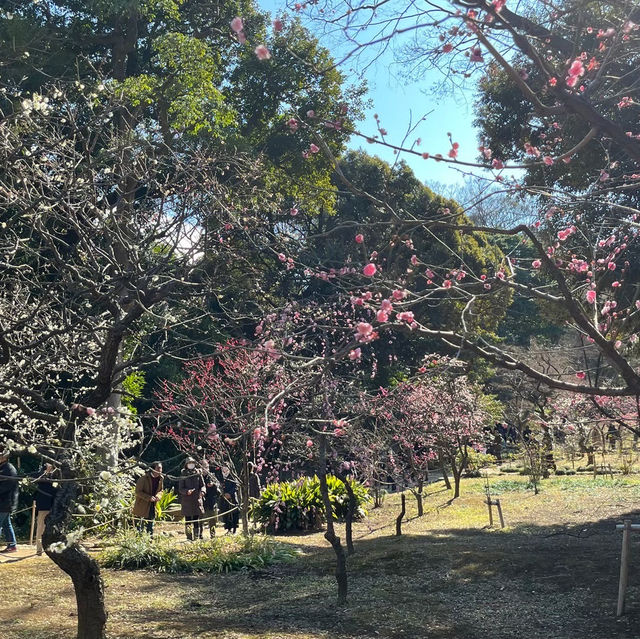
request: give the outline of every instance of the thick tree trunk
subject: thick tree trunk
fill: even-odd
[[[106,639],[105,629],[107,618],[104,597],[104,589],[99,566],[95,560],[89,556],[81,546],[73,544],[59,552],[48,549],[53,543],[66,541],[65,528],[77,490],[72,471],[63,466],[62,473],[63,480],[46,523],[43,539],[43,544],[49,557],[72,579],[76,598],[78,619],[77,632],[77,639]]]
[[[343,605],[346,603],[348,590],[347,569],[347,559],[339,537],[335,534],[335,530],[333,522],[333,510],[329,496],[329,492],[326,477],[326,435],[322,434],[320,437],[320,447],[318,474],[321,494],[325,510],[326,522],[327,529],[324,536],[327,541],[331,544],[336,556],[336,570],[335,574],[338,587],[338,594],[337,601],[338,605]]]
[[[402,521],[406,513],[406,497],[404,493],[401,496],[401,511],[396,520],[396,536],[402,536]]]
[[[107,618],[104,597],[104,589],[99,567],[96,561],[88,555],[84,549],[76,545],[68,548],[59,553],[48,552],[49,557],[66,573],[71,577],[74,587],[76,599],[78,620],[77,627],[77,639],[106,639],[105,628]]]

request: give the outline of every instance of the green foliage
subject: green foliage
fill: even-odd
[[[176,502],[178,497],[172,488],[169,490],[163,490],[160,498],[156,504],[156,520],[166,520],[171,518],[169,515],[170,506]]]
[[[483,468],[487,467],[496,463],[498,459],[493,455],[479,452],[474,449],[468,450],[467,473],[478,473]]]
[[[146,382],[144,371],[133,371],[126,376],[122,384],[123,389],[122,402],[133,414],[137,414],[137,410],[133,404],[135,400],[141,398]]]
[[[114,540],[114,546],[104,551],[98,559],[103,567],[125,570],[147,569],[168,573],[184,573],[199,572],[218,573],[259,568],[281,561],[291,559],[297,554],[294,548],[263,536],[254,535],[247,537],[227,537],[191,543],[183,548],[178,547],[171,538],[163,536],[153,538],[146,534],[136,534],[129,532],[118,535]]]
[[[306,477],[295,481],[281,482],[268,485],[252,509],[252,516],[256,522],[263,524],[269,531],[314,530],[321,528],[324,518],[324,511],[318,477],[311,478]],[[343,519],[347,516],[348,502],[348,494],[341,480],[333,476],[327,476],[327,482],[335,519]],[[357,504],[354,518],[361,519],[367,514],[363,507],[371,500],[368,490],[357,481],[351,481]]]

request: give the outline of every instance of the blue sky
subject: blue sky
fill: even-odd
[[[440,153],[445,156],[450,148],[447,132],[452,133],[452,139],[460,144],[460,158],[472,160],[476,159],[478,145],[476,132],[472,126],[473,114],[471,93],[457,97],[440,95],[430,87],[438,80],[434,77],[427,77],[418,82],[408,85],[391,76],[388,70],[388,62],[381,60],[369,69],[367,76],[370,92],[374,105],[360,126],[364,133],[377,134],[374,112],[378,114],[382,127],[388,132],[387,141],[398,144],[404,138],[411,122],[415,123],[420,117],[427,116],[407,140],[408,144],[421,137],[421,144],[418,148],[431,154]],[[412,168],[419,179],[429,183],[436,182],[451,184],[461,183],[465,176],[449,164],[426,160],[411,154],[402,156]],[[356,148],[361,147],[391,163],[396,157],[392,150],[364,143],[356,137],[351,144]]]
[[[375,135],[377,131],[374,113],[379,115],[381,126],[388,132],[387,141],[400,145],[411,123],[426,115],[425,119],[407,141],[408,146],[417,138],[421,138],[422,142],[419,148],[432,154],[440,153],[445,156],[451,147],[446,132],[451,132],[453,140],[460,144],[459,158],[474,161],[477,157],[478,137],[472,125],[473,115],[473,91],[460,92],[455,96],[444,96],[431,88],[441,79],[438,71],[432,71],[414,82],[398,77],[400,70],[394,60],[392,51],[388,51],[369,65],[364,73],[373,107],[367,111],[365,119],[358,125],[363,134]],[[465,176],[447,163],[441,163],[408,154],[402,156],[412,168],[419,180],[430,184],[435,182],[450,185],[461,184]],[[392,150],[381,146],[368,144],[360,138],[355,137],[349,145],[353,148],[361,148],[393,164],[397,157]],[[259,0],[259,5],[271,13],[273,17],[286,13],[285,4],[280,0]],[[334,48],[328,40],[319,35],[321,45],[326,46],[337,59],[345,52]],[[315,25],[307,23],[307,27],[313,32]],[[348,76],[346,64],[342,71]]]

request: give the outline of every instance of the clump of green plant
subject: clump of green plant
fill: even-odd
[[[505,479],[503,480],[492,481],[490,485],[490,491],[491,495],[499,495],[508,492],[524,492],[533,488],[532,482],[509,479]]]
[[[473,449],[469,451],[465,475],[472,477],[479,477],[481,469],[493,465],[497,462],[497,458],[493,455],[486,453],[479,452]]]
[[[156,503],[156,519],[161,521],[171,519],[169,512],[172,505],[177,501],[177,496],[173,488],[169,490],[163,490],[160,499]]]
[[[324,511],[318,477],[307,477],[294,481],[281,482],[268,485],[252,507],[251,516],[258,523],[263,524],[268,531],[272,532],[296,530],[316,530],[322,526],[324,519]],[[327,476],[327,482],[335,519],[344,519],[347,515],[349,496],[342,481],[334,476]],[[365,506],[371,499],[368,490],[359,482],[352,480],[351,484],[356,500],[355,518],[360,519],[366,516]]]
[[[261,535],[225,537],[191,543],[183,547],[177,546],[173,539],[162,535],[153,538],[146,534],[138,534],[128,531],[117,536],[112,547],[105,550],[99,557],[99,562],[104,567],[123,570],[150,569],[158,572],[171,573],[183,573],[200,572],[217,573],[260,568],[277,562],[289,560],[298,554],[297,550],[289,545],[278,542]]]

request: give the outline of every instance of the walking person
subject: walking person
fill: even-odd
[[[204,499],[204,513],[202,523],[202,530],[208,523],[210,538],[215,537],[218,505],[218,501],[220,494],[220,485],[214,473],[210,471],[209,461],[203,460],[202,465],[203,477],[206,488],[206,493]]]
[[[189,456],[185,461],[181,474],[178,487],[178,491],[183,515],[185,519],[185,533],[188,540],[195,540],[202,539],[202,523],[200,520],[204,512],[204,497],[206,493],[206,486],[202,475],[197,466],[196,461]]]
[[[38,472],[34,474],[36,490],[35,497],[37,515],[36,524],[36,552],[39,557],[43,554],[42,536],[44,532],[46,519],[51,509],[58,490],[56,483],[57,475],[55,468],[51,463],[45,462],[44,467]]]
[[[163,470],[162,463],[158,461],[153,461],[146,473],[137,480],[135,494],[136,495],[133,510],[133,514],[134,518],[139,518],[137,525],[139,532],[145,531],[151,536],[153,536],[154,523],[156,514],[156,503],[160,498],[163,491]]]
[[[223,467],[222,470],[223,479],[222,494],[220,498],[220,510],[227,534],[235,534],[239,523],[239,515],[237,493],[237,483],[232,477],[228,467]]]
[[[7,544],[6,548],[0,550],[0,553],[10,553],[17,552],[17,543],[11,520],[11,513],[15,511],[17,507],[19,487],[16,468],[9,461],[9,456],[8,452],[0,452],[0,528],[4,533]]]

